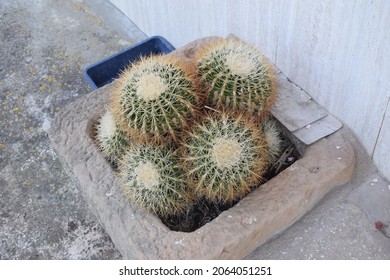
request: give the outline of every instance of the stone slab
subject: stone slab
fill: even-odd
[[[273,115],[291,132],[298,130],[328,115],[328,113],[324,108],[320,106],[304,91],[294,84],[281,72],[279,72],[276,77],[279,85],[278,88],[278,99],[272,111]]]
[[[324,137],[333,133],[338,130],[342,127],[342,123],[331,115],[329,114],[324,117],[313,122],[298,130],[292,133],[305,144],[309,145]]]
[[[355,155],[352,146],[337,132],[316,142],[307,148],[303,157],[277,176],[251,193],[239,203],[196,231],[189,233],[171,231],[154,215],[136,209],[122,194],[119,188],[118,179],[114,172],[98,150],[92,139],[94,124],[108,104],[110,89],[115,85],[111,84],[82,97],[64,109],[58,114],[49,131],[49,137],[55,150],[67,171],[79,181],[80,192],[90,206],[125,259],[241,259],[260,245],[287,228],[305,214],[333,188],[346,183],[352,175],[355,161]],[[177,55],[185,55],[181,50],[177,50]]]

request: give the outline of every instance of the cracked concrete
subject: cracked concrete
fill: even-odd
[[[134,43],[144,39],[145,35],[106,0],[91,1],[1,0],[0,5],[0,202],[0,259],[118,259],[122,257],[79,193],[76,182],[66,174],[48,140],[47,131],[57,113],[64,107],[92,90],[82,75],[83,68]],[[355,147],[357,163],[352,182],[329,193],[321,203],[291,227],[247,256],[248,259],[390,259],[390,240],[373,226],[376,220],[380,220],[386,225],[390,224],[389,206],[390,198],[389,182],[382,178],[361,146],[350,131],[344,127],[343,132]]]

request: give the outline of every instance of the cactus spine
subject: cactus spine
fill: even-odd
[[[267,149],[263,134],[261,130],[252,120],[241,115],[235,116],[225,113],[220,114],[210,114],[200,123],[194,125],[188,135],[183,141],[181,155],[184,163],[186,176],[189,180],[189,184],[193,186],[196,192],[215,202],[232,202],[242,197],[248,193],[254,185],[259,182],[266,167],[267,163]]]
[[[160,216],[174,215],[180,213],[191,205],[191,195],[188,188],[183,179],[183,171],[175,154],[168,149],[142,144],[129,147],[125,155],[121,160],[119,166],[119,173],[122,189],[125,195],[138,207],[154,213]]]
[[[254,47],[241,41],[233,39],[221,39],[208,45],[201,50],[196,59],[197,73],[208,105],[219,109],[246,112],[253,116],[257,116],[264,117],[268,115],[276,97],[276,85],[273,72],[263,55]]]
[[[265,135],[269,156],[269,164],[273,164],[278,158],[281,152],[282,146],[282,142],[280,130],[279,130],[275,121],[270,118],[268,118],[261,122],[261,126],[262,130]]]
[[[199,100],[195,92],[195,88],[190,73],[186,67],[176,59],[170,56],[153,56],[141,59],[126,70],[122,74],[118,81],[118,85],[113,92],[113,106],[115,114],[120,122],[123,129],[127,130],[132,137],[142,141],[149,141],[157,143],[162,143],[172,140],[176,140],[178,131],[187,126],[189,120],[195,117]]]
[[[96,127],[96,138],[98,146],[102,152],[103,156],[112,164],[115,166],[117,165],[118,161],[124,154],[125,150],[128,146],[130,142],[130,137],[124,132],[120,128],[116,123],[114,116],[111,110],[106,110],[100,118]]]

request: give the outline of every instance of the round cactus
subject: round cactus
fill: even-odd
[[[250,119],[242,115],[235,116],[226,113],[216,114],[209,114],[200,124],[195,124],[191,131],[183,140],[181,154],[185,169],[186,177],[190,180],[189,184],[193,186],[196,192],[202,195],[211,201],[218,202],[232,202],[246,195],[261,179],[266,167],[268,155],[265,141],[265,137],[260,128]]]
[[[276,84],[273,72],[269,64],[259,50],[252,46],[236,39],[219,39],[201,49],[196,59],[196,73],[199,78],[202,89],[205,93],[205,98],[208,105],[220,109],[245,112],[253,116],[265,117],[269,112],[276,98]]]
[[[149,141],[157,143],[165,143],[171,140],[177,140],[177,132],[186,127],[189,121],[195,117],[199,100],[196,93],[194,84],[188,67],[184,66],[179,60],[171,56],[151,56],[139,60],[121,74],[116,87],[113,93],[113,105],[114,111],[123,128],[128,131],[132,137],[142,141]]]
[[[280,131],[277,126],[276,122],[270,118],[267,118],[261,123],[261,127],[263,132],[265,135],[266,142],[269,155],[269,164],[273,164],[278,158],[281,152],[282,146],[282,140]]]
[[[127,133],[121,130],[119,126],[116,124],[113,113],[109,110],[106,110],[100,118],[96,126],[96,139],[98,146],[102,152],[104,156],[109,162],[115,166],[117,165],[119,159],[124,155],[125,149],[129,146],[130,138]]]
[[[169,215],[175,215],[180,213],[191,206],[191,194],[183,178],[183,172],[177,157],[172,151],[165,148],[157,147],[144,144],[132,145],[121,160],[119,166],[119,173],[122,189],[125,195],[138,207],[152,212],[162,217]]]

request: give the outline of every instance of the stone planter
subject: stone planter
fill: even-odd
[[[116,175],[98,150],[93,140],[93,125],[102,113],[109,101],[110,84],[96,90],[72,103],[58,114],[49,132],[50,139],[66,170],[79,181],[80,191],[125,259],[240,259],[275,235],[283,231],[306,213],[333,188],[344,184],[349,180],[353,172],[355,159],[352,146],[337,132],[319,140],[308,146],[302,144],[305,148],[304,156],[277,176],[255,190],[233,207],[222,213],[215,219],[194,232],[188,233],[171,231],[154,215],[137,210],[121,193]],[[184,59],[189,59],[202,41],[197,41],[170,54],[180,56]]]

